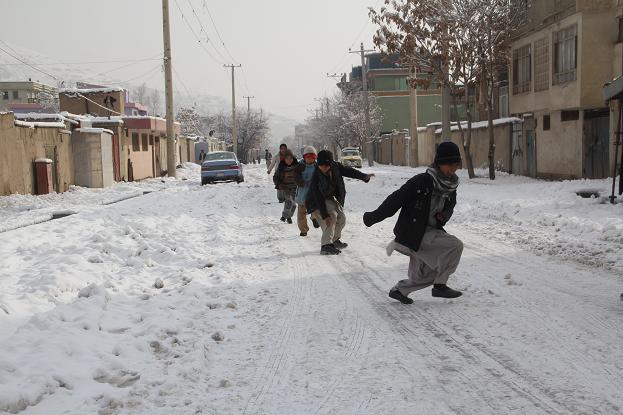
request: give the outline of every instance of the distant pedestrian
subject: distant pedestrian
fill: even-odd
[[[265,148],[265,160],[267,169],[271,161],[272,155],[267,148],[266,150]]]
[[[348,245],[340,240],[342,231],[346,223],[346,219],[343,209],[346,193],[343,177],[348,177],[358,179],[368,183],[373,174],[365,174],[353,168],[344,166],[340,163],[333,160],[333,154],[327,150],[323,150],[318,153],[316,169],[313,174],[306,200],[306,208],[320,224],[322,229],[321,250],[321,255],[337,255]]]
[[[457,269],[463,249],[463,243],[457,238],[447,233],[443,228],[452,216],[456,201],[459,180],[455,172],[460,166],[461,158],[458,146],[451,142],[442,142],[437,149],[433,165],[424,173],[419,174],[410,179],[399,189],[387,197],[385,201],[374,211],[364,213],[363,220],[366,226],[370,226],[392,216],[400,209],[400,213],[394,229],[395,239],[387,246],[388,256],[395,250],[410,257],[408,278],[400,281],[389,291],[389,297],[409,305],[414,301],[408,297],[409,293],[433,285],[432,297],[455,298],[461,296],[462,292],[449,288],[446,284],[450,275]]]
[[[295,201],[297,205],[297,222],[300,232],[300,236],[306,236],[309,230],[309,227],[307,221],[307,211],[305,205],[306,198],[311,182],[312,177],[316,167],[316,162],[317,154],[316,149],[312,146],[306,146],[303,151],[303,159],[297,167],[297,186]]]
[[[200,164],[205,160],[206,154],[204,150],[202,149],[201,148],[198,158],[198,164]]]
[[[298,164],[291,150],[286,150],[284,154],[284,159],[279,164],[273,177],[274,182],[277,188],[281,191],[284,198],[284,205],[281,218],[281,221],[291,224],[292,222],[292,217],[296,208],[295,195],[297,186],[296,177],[296,171]]]
[[[284,160],[284,155],[287,149],[287,145],[285,144],[281,144],[279,148],[279,152],[277,156],[274,157],[271,162],[269,166],[268,165],[267,173],[270,174],[274,167],[278,166],[280,162]],[[277,196],[279,203],[284,203],[285,199],[283,193],[278,188],[277,191]],[[273,180],[274,182],[274,177]]]

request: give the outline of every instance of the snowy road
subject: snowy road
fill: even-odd
[[[312,229],[307,239],[299,237],[296,226],[279,223],[280,207],[265,170],[249,166],[245,183],[200,187],[197,172],[185,181],[170,182],[157,192],[109,206],[92,207],[70,217],[0,234],[0,332],[7,333],[0,338],[0,413],[45,414],[623,414],[623,303],[617,299],[623,288],[622,227],[621,208],[568,198],[545,205],[543,194],[555,194],[553,184],[501,177],[495,186],[479,181],[459,187],[459,207],[450,230],[465,242],[464,259],[449,284],[466,292],[459,300],[433,299],[428,290],[413,294],[416,303],[407,307],[387,298],[387,290],[406,274],[407,257],[384,255],[394,220],[366,229],[360,215],[373,207],[414,172],[410,169],[379,167],[373,183],[348,181],[346,241],[351,245],[338,257],[318,256],[320,232]],[[152,287],[158,277],[164,281],[163,290]]]

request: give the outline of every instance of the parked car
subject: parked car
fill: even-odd
[[[236,181],[238,184],[244,181],[242,164],[238,160],[235,154],[232,152],[220,151],[222,152],[214,152],[206,154],[205,158],[201,165],[201,185],[218,181]]]
[[[343,165],[348,166],[352,166],[360,168],[362,167],[362,159],[359,150],[355,148],[343,148],[341,156],[340,161]]]

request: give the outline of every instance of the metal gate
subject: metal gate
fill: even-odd
[[[512,174],[519,175],[524,174],[523,169],[523,157],[524,153],[523,148],[523,127],[522,123],[512,123]]]
[[[53,188],[55,192],[59,193],[59,188],[58,165],[58,154],[56,146],[44,146],[45,153],[45,157],[53,161],[52,166],[52,178]]]
[[[531,177],[537,177],[536,140],[536,135],[534,130],[525,130],[526,146],[526,151],[527,171],[527,175]]]
[[[112,156],[113,164],[114,180],[117,182],[121,181],[120,160],[119,137],[116,133],[112,137]]]
[[[585,112],[583,133],[585,154],[584,173],[584,177],[589,178],[605,178],[609,176],[609,115],[607,110],[605,111],[597,111]]]

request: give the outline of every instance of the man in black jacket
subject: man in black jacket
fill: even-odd
[[[317,156],[317,165],[313,174],[306,200],[306,211],[312,213],[312,218],[316,219],[320,224],[323,232],[321,242],[321,255],[337,255],[348,245],[340,240],[342,231],[345,225],[346,220],[343,210],[346,193],[343,177],[348,177],[358,179],[368,183],[373,174],[365,174],[356,169],[344,166],[340,163],[334,161],[332,153],[327,150],[321,150]]]
[[[424,173],[414,176],[398,190],[392,194],[373,212],[366,212],[363,219],[366,226],[370,226],[392,216],[400,209],[400,213],[394,229],[395,238],[386,249],[389,256],[395,250],[410,257],[408,279],[401,280],[390,290],[389,296],[405,304],[410,304],[414,301],[408,297],[409,293],[433,285],[432,293],[433,297],[456,298],[463,294],[459,291],[453,290],[446,285],[448,279],[458,266],[463,248],[462,242],[454,236],[447,234],[443,228],[452,215],[456,202],[456,190],[459,180],[455,173],[460,166],[461,158],[458,146],[447,140],[439,145],[436,152],[434,164]]]

